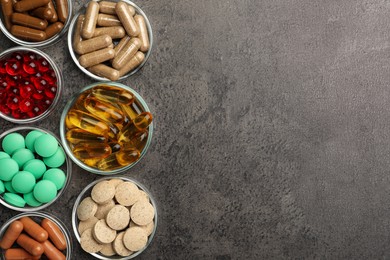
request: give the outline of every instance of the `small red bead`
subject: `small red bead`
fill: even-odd
[[[19,109],[23,112],[27,112],[32,110],[33,106],[33,101],[31,99],[27,98],[28,99],[24,99],[20,102],[19,107]]]
[[[16,61],[13,61],[7,62],[6,67],[6,71],[9,75],[13,75],[11,76],[17,75],[21,73],[22,65],[20,62],[15,60]]]
[[[34,60],[30,60],[29,62],[25,62],[23,65],[23,68],[26,73],[31,74],[36,74],[38,71],[38,64],[37,64],[38,62]]]
[[[51,68],[49,63],[46,59],[42,58],[40,58],[39,60],[38,58],[37,65],[38,63],[38,68],[39,72],[47,72]]]
[[[7,98],[6,105],[12,110],[18,109],[19,107],[19,99],[16,95],[12,95]]]

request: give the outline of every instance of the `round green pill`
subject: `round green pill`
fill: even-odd
[[[52,181],[56,186],[58,191],[60,189],[64,186],[66,180],[66,176],[64,172],[60,169],[56,168],[51,168],[45,172],[42,179]]]
[[[56,151],[52,156],[43,158],[44,163],[49,167],[50,167],[54,168],[59,167],[65,162],[65,154],[62,148],[59,145]]]
[[[25,140],[26,147],[33,152],[35,152],[34,145],[34,143],[37,137],[42,136],[40,135],[44,134],[43,132],[36,130],[32,130],[26,135]]]
[[[4,152],[1,152],[0,150],[0,159],[9,158],[11,158],[10,155]]]
[[[17,192],[13,189],[12,185],[12,181],[6,181],[8,182],[4,182],[4,184],[6,191],[10,192],[11,193],[15,193]]]
[[[13,153],[12,158],[13,159],[18,163],[19,168],[22,168],[25,163],[35,158],[34,154],[30,150],[25,148],[21,148]]]
[[[42,176],[46,171],[46,166],[44,162],[38,159],[34,159],[25,163],[23,167],[23,170],[31,173],[34,175],[35,179],[40,179]]]
[[[38,137],[37,137],[34,143],[34,148],[36,153],[43,157],[49,157],[53,155],[57,150],[58,146],[58,143],[56,138],[49,134],[44,134]]]
[[[42,205],[42,203],[36,200],[33,194],[33,192],[29,192],[31,193],[27,193],[23,195],[23,197],[25,201],[27,204],[28,205],[32,207],[37,207],[41,205]]]
[[[10,158],[6,158],[4,159],[0,159],[0,180],[5,181],[11,181],[11,180],[15,174],[19,171],[19,167],[17,162],[14,159]]]
[[[11,133],[7,135],[6,135],[3,140],[2,143],[2,147],[4,151],[10,155],[17,150],[23,148],[25,148],[25,141],[24,137],[21,134],[17,133]]]
[[[57,190],[56,186],[52,181],[46,180],[40,180],[35,186],[33,192],[33,194],[36,199],[37,200],[42,203],[46,203],[51,201],[55,198],[57,194]]]
[[[5,191],[5,187],[3,182],[1,180],[0,183],[0,194],[4,193]]]
[[[26,203],[24,199],[20,196],[16,194],[10,193],[5,193],[3,197],[4,200],[8,203],[14,206],[19,207],[24,207]]]
[[[12,186],[15,191],[19,193],[25,194],[26,193],[32,192],[36,182],[34,175],[32,173],[25,171],[20,171],[13,177],[12,182]]]

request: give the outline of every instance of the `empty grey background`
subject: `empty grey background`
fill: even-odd
[[[390,61],[390,2],[382,0],[260,0],[222,1],[206,0],[156,1],[135,1],[149,17],[155,34],[155,44],[151,57],[143,70],[123,82],[138,91],[145,99],[155,116],[155,131],[151,147],[140,163],[126,173],[143,183],[152,193],[158,202],[159,222],[156,235],[151,246],[137,259],[390,259]],[[94,82],[80,71],[71,60],[64,37],[57,45],[45,49],[61,67],[66,81],[62,98],[55,112],[48,118],[37,124],[58,134],[59,116],[68,99],[82,87]],[[97,176],[87,172],[74,165],[72,181],[65,194],[57,203],[45,210],[60,216],[70,230],[71,209],[78,193]],[[90,259],[75,242],[74,259]],[[17,213],[1,207],[1,223]],[[1,51],[14,45],[1,35]],[[16,125],[0,120],[1,131]],[[87,1],[74,1],[76,10]]]

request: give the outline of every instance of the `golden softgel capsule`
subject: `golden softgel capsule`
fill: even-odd
[[[121,130],[119,138],[119,143],[129,143],[134,135],[135,135],[139,132],[144,132],[152,122],[153,118],[152,114],[148,112],[142,112],[141,114],[137,116],[134,120]]]
[[[97,118],[89,114],[79,110],[73,110],[73,109],[68,112],[67,117],[70,123],[88,132],[93,133],[99,135],[107,136],[110,129],[108,125]]]
[[[102,159],[108,157],[111,153],[111,147],[106,143],[90,143],[88,144],[84,143],[80,143],[82,144],[75,145],[73,149],[72,150],[73,154],[78,158],[82,160],[87,159]]]
[[[134,100],[134,96],[129,92],[128,91],[116,88],[104,87],[96,87],[92,89],[92,95],[96,97],[97,98],[104,100],[108,102],[126,104],[131,104]]]
[[[106,143],[108,139],[104,136],[100,135],[98,135],[76,128],[77,129],[72,129],[66,132],[66,138],[70,143],[74,144],[85,143]]]
[[[133,163],[139,159],[140,155],[140,153],[138,149],[134,147],[130,147],[129,146],[125,147],[121,147],[123,148],[118,152],[116,154],[116,158],[119,164],[120,164],[123,166]]]

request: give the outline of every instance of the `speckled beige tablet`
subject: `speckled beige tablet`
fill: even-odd
[[[82,234],[80,240],[80,244],[83,250],[89,253],[95,253],[101,250],[103,246],[96,241],[93,237],[92,233],[92,229],[86,229]]]
[[[80,221],[78,225],[78,230],[81,235],[85,230],[86,230],[90,228],[94,228],[93,227],[99,219],[98,219],[94,216],[84,221]]]
[[[95,217],[99,219],[104,219],[109,211],[115,206],[115,204],[114,200],[110,200],[110,201],[104,204],[100,204],[99,203],[98,208],[95,214]]]
[[[111,183],[116,187],[120,184],[124,182],[125,181],[119,178],[112,178],[114,179],[110,179],[109,182]]]
[[[139,190],[140,196],[139,200],[144,199],[148,201],[149,203],[149,196],[145,191],[141,190]]]
[[[132,251],[127,249],[124,245],[123,241],[123,237],[125,232],[124,231],[120,233],[119,233],[113,243],[113,247],[115,252],[119,255],[124,257],[127,256],[131,255],[134,252]]]
[[[139,227],[131,227],[126,230],[124,235],[123,238],[123,243],[127,249],[128,249],[132,251],[136,251],[140,250],[147,245],[147,235],[145,230]]]
[[[113,243],[106,243],[108,244],[103,244],[103,248],[99,251],[102,255],[107,256],[112,256],[116,254],[116,253],[113,248]]]
[[[106,221],[108,226],[115,230],[121,230],[125,228],[129,225],[130,218],[130,214],[128,209],[124,206],[120,205],[115,205],[108,213],[106,217]]]
[[[148,224],[153,220],[155,212],[153,205],[148,202],[144,200],[140,200],[133,205],[130,212],[131,220],[138,225],[143,226]]]
[[[147,235],[147,236],[151,235],[152,231],[153,233],[154,225],[154,221],[151,221],[149,224],[142,226],[136,224],[132,221],[130,221],[130,223],[129,227],[133,227],[136,226],[140,227],[146,231]]]
[[[130,182],[125,182],[121,184],[119,184],[116,188],[116,190],[115,197],[118,203],[124,206],[130,206],[134,204],[134,203],[138,201],[141,195],[138,188],[134,183]]]
[[[91,197],[87,197],[82,200],[77,209],[77,215],[79,220],[83,221],[88,219],[94,216],[96,212],[98,207],[96,203],[93,201]]]
[[[104,204],[113,199],[115,195],[115,186],[111,183],[108,181],[101,181],[95,185],[94,186],[91,192],[91,197],[96,203],[100,204]]]
[[[117,232],[108,226],[105,220],[106,219],[101,219],[94,225],[93,230],[93,236],[97,242],[101,243],[102,244],[109,243],[113,242],[116,236]]]

